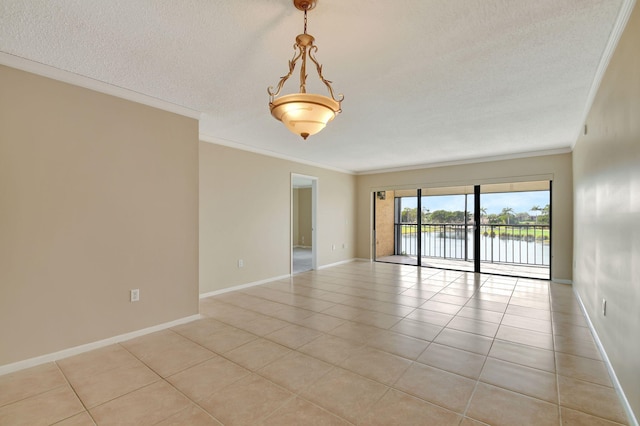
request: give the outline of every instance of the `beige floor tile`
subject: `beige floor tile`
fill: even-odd
[[[265,338],[289,348],[296,349],[314,340],[322,335],[322,333],[312,329],[292,324],[282,329],[276,331],[265,336]]]
[[[338,337],[330,335],[323,335],[317,339],[299,348],[298,351],[309,355],[332,364],[336,365],[348,357],[352,353],[359,348],[362,347],[362,343],[358,343]]]
[[[382,331],[379,328],[364,324],[348,321],[332,330],[328,334],[336,336],[357,343],[364,343]]]
[[[120,397],[90,410],[92,416],[98,424],[124,424],[151,425],[163,420],[183,410],[192,404],[185,396],[164,381],[160,381]]]
[[[227,327],[227,328],[219,330],[210,335],[205,338],[198,340],[198,343],[208,349],[219,354],[223,354],[252,341],[258,338],[256,335],[247,332],[234,327]]]
[[[613,388],[562,376],[558,376],[560,399],[560,405],[569,408],[620,423],[626,423],[626,416],[616,392]]]
[[[593,336],[589,328],[585,326],[581,326],[573,324],[562,322],[555,322],[555,320],[552,324],[554,336],[569,336],[580,339],[587,340],[593,339]]]
[[[475,386],[476,381],[436,368],[417,363],[409,367],[405,373],[398,379],[394,385],[395,388],[458,413],[463,413]]]
[[[556,352],[556,357],[558,374],[576,379],[578,379],[610,387],[613,386],[612,382],[606,367],[603,361]]]
[[[430,299],[429,302],[440,302],[462,306],[465,305],[474,293],[474,290],[458,289],[454,289],[448,288],[443,290],[439,293]],[[426,306],[423,305],[425,309],[431,309]]]
[[[263,378],[257,375],[252,374],[227,387],[223,390],[212,395],[200,404],[206,411],[225,425],[247,425],[256,424],[282,406],[293,397],[293,394]]]
[[[297,426],[301,425],[316,426],[347,426],[352,424],[340,418],[324,409],[300,398],[296,397],[285,404],[261,423],[261,425],[268,426]]]
[[[472,319],[460,316],[456,316],[446,327],[449,328],[467,332],[493,338],[498,330],[499,325],[495,323]]]
[[[460,415],[424,401],[399,391],[391,389],[375,405],[365,418],[363,419],[362,424],[375,426],[376,425],[384,426],[391,425],[440,425],[444,426],[449,425],[458,425],[461,419]]]
[[[552,325],[550,320],[544,320],[520,316],[507,313],[504,316],[501,324],[507,326],[515,327],[538,332],[552,334]]]
[[[604,419],[581,412],[564,407],[561,407],[560,412],[563,426],[619,426],[622,424]]]
[[[90,374],[84,377],[80,378],[69,379],[72,386],[80,399],[87,408],[91,408],[121,396],[132,391],[143,387],[162,379],[158,375],[141,362],[136,365],[117,368],[94,375]]]
[[[427,341],[431,341],[441,332],[443,327],[409,319],[404,319],[391,328],[391,330],[396,332]]]
[[[551,334],[535,332],[537,331],[526,330],[519,328],[502,325],[499,328],[495,338],[497,339],[539,348],[549,350],[554,350],[553,336]]]
[[[555,351],[582,357],[585,357],[597,360],[602,360],[601,354],[592,338],[590,339],[577,338],[573,336],[560,336],[556,335],[554,339],[555,343]]]
[[[499,324],[501,321],[504,314],[500,312],[491,311],[480,309],[473,308],[468,306],[464,306],[458,313],[457,316],[462,317],[469,318],[481,321],[495,323]]]
[[[262,316],[258,319],[244,323],[240,328],[243,330],[259,336],[263,336],[266,335],[290,325],[288,322],[275,318],[264,315],[260,315]]]
[[[48,363],[42,365],[0,376],[0,407],[10,403],[14,402],[66,385],[67,382],[63,374],[55,363]]]
[[[127,350],[119,344],[115,344],[60,360],[56,362],[66,377],[71,380],[87,378],[87,376],[101,374],[119,368],[133,367],[139,365],[140,361]]]
[[[408,319],[433,324],[439,326],[446,326],[454,317],[454,315],[434,311],[426,309],[416,309],[405,317]]]
[[[368,311],[360,315],[353,319],[353,321],[374,326],[380,328],[384,329],[388,329],[399,322],[403,318],[401,317],[372,311]]]
[[[257,339],[226,353],[225,357],[247,369],[255,371],[276,360],[280,359],[292,351],[291,349],[265,339]]]
[[[415,338],[391,331],[384,331],[368,339],[366,345],[375,348],[409,359],[414,360],[428,347],[429,343],[424,340]]]
[[[205,399],[214,393],[228,386],[249,375],[250,371],[220,356],[216,356],[204,362],[189,368],[167,378],[170,383],[192,400],[198,402]]]
[[[166,330],[124,342],[123,341],[122,345],[163,378],[173,374],[204,361],[214,356],[213,352],[170,330]]]
[[[23,425],[27,426],[50,425],[62,420],[69,418],[83,412],[84,408],[72,389],[67,385],[65,385],[13,403],[0,407],[0,424],[16,426]]]
[[[333,368],[332,365],[312,357],[297,352],[293,352],[287,356],[279,359],[267,365],[258,371],[258,374],[283,387],[295,393],[299,393],[327,373]]]
[[[367,310],[355,307],[344,305],[336,305],[323,311],[322,313],[328,315],[332,316],[346,320],[352,320],[359,316],[368,312]]]
[[[206,412],[196,405],[190,405],[190,406],[160,422],[155,425],[159,426],[222,426],[222,424]]]
[[[421,304],[420,309],[424,309],[438,312],[453,315],[457,314],[460,310],[464,304],[456,304],[444,302],[436,301],[432,298],[431,300],[427,301],[422,305]]]
[[[204,318],[199,320],[194,321],[171,328],[171,330],[193,341],[197,342],[209,336],[217,331],[228,327],[227,325],[213,318]]]
[[[91,417],[88,412],[84,411],[80,413],[59,422],[54,424],[56,426],[95,426],[95,423]]]
[[[342,369],[336,368],[331,371],[321,378],[311,387],[305,390],[300,396],[324,408],[353,423],[357,423],[383,395],[389,389],[383,385]]]
[[[568,313],[552,311],[551,313],[552,317],[552,322],[560,324],[567,324],[584,327],[588,327],[588,324],[583,314],[581,313]]]
[[[486,426],[487,424],[483,422],[478,421],[467,417],[465,417],[460,424],[460,426]]]
[[[488,358],[484,366],[482,373],[480,377],[480,381],[517,392],[540,399],[556,404],[558,403],[556,375],[552,373],[523,366],[492,358]]]
[[[547,310],[544,310],[526,307],[514,305],[509,305],[505,313],[507,314],[520,316],[535,319],[551,322],[551,312]]]
[[[502,313],[506,311],[507,307],[507,303],[484,300],[476,298],[471,298],[464,307],[469,307],[477,309],[485,310]]]
[[[437,343],[453,347],[482,355],[487,355],[491,347],[493,339],[483,336],[452,329],[446,328],[434,339],[434,343]]]
[[[479,377],[486,358],[486,356],[442,345],[433,342],[422,354],[418,359],[418,362],[463,376],[473,379],[477,379]]]
[[[343,361],[340,365],[343,368],[384,384],[391,386],[407,369],[413,363],[409,360],[375,349],[368,347],[363,347],[352,353],[350,357]]]
[[[251,309],[253,311],[265,315],[270,316],[279,311],[287,308],[287,305],[263,299],[261,299],[261,303],[252,306]]]
[[[495,340],[489,353],[490,357],[517,364],[554,373],[556,369],[554,354],[551,350],[542,349],[501,340]]]
[[[302,326],[315,330],[322,332],[328,332],[333,329],[345,323],[345,320],[332,316],[320,313],[316,313],[308,317],[297,321],[296,324]]]
[[[294,323],[300,320],[308,317],[314,314],[315,312],[310,310],[304,309],[299,308],[291,306],[287,306],[284,308],[276,311],[270,314],[270,316],[286,321]]]
[[[520,297],[515,292],[509,302],[512,305],[521,306],[538,309],[545,310],[551,310],[550,306],[550,302],[547,296],[543,298],[535,298]]]
[[[550,403],[486,384],[479,383],[470,403],[466,415],[472,418],[491,425],[500,426],[510,426],[514,425],[529,426],[557,426],[559,422],[558,406]]]

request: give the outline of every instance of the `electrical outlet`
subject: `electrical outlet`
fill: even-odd
[[[334,244],[332,244],[332,250],[335,251],[336,249],[336,245]]]
[[[139,301],[140,297],[140,290],[138,289],[132,289],[130,292],[130,300],[131,302],[135,302]]]
[[[244,267],[244,263],[243,259],[239,259],[237,263],[238,267],[238,268],[242,268]]]

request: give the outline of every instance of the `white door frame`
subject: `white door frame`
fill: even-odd
[[[290,269],[290,274],[293,275],[293,251],[294,247],[293,234],[293,212],[294,208],[293,201],[294,200],[293,193],[295,186],[298,182],[310,183],[312,191],[311,198],[312,226],[312,270],[317,270],[317,249],[318,245],[317,238],[317,217],[318,183],[318,177],[293,173],[291,173],[290,204]]]

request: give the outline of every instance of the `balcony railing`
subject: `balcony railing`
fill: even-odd
[[[548,225],[480,225],[480,260],[484,262],[550,266],[550,229]],[[418,256],[418,241],[420,244],[422,257],[428,257],[461,260],[473,260],[475,255],[473,242],[474,232],[474,226],[462,224],[422,224],[420,236],[418,235],[418,224],[395,224],[395,255]]]

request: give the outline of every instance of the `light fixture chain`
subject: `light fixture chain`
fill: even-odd
[[[305,9],[304,12],[304,34],[307,34],[307,9]]]

